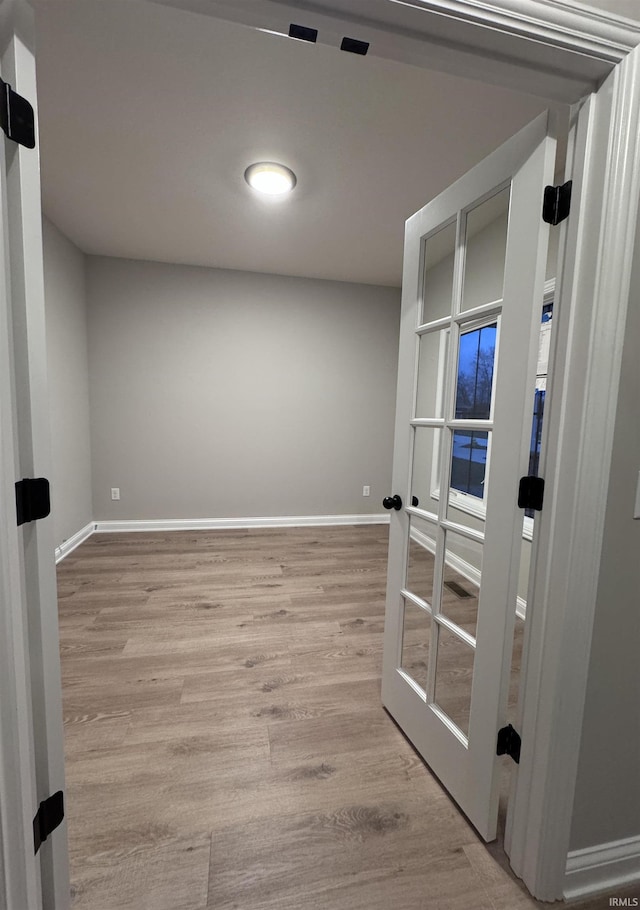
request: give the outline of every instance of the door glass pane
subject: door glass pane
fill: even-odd
[[[413,459],[411,490],[411,505],[436,515],[438,507],[438,500],[433,496],[439,485],[439,480],[437,472],[440,454],[440,443],[442,431],[436,428],[418,427],[414,428]]]
[[[484,531],[485,502],[489,478],[490,450],[492,435],[490,431],[481,432],[456,430],[452,431],[452,441],[450,486],[446,514],[447,519],[479,531]]]
[[[431,629],[431,614],[405,598],[404,602],[401,668],[426,692]]]
[[[441,708],[466,736],[468,736],[474,659],[475,652],[471,647],[446,628],[440,626],[438,636],[435,689],[434,701]]]
[[[481,327],[462,330],[459,339],[456,388],[455,418],[490,420],[491,412],[494,368],[497,334],[497,321]]]
[[[521,668],[524,636],[524,628],[525,620],[516,615],[514,635],[507,710],[507,719],[511,724],[516,724],[517,720],[517,711]]]
[[[446,533],[446,547],[441,606],[440,612],[472,636],[476,636],[479,591],[482,569],[483,545],[477,541],[471,540],[449,529]]]
[[[534,395],[532,429],[530,443],[529,466],[528,475],[533,476],[539,476],[539,468],[541,448],[544,411],[548,376],[549,364],[550,345],[552,328],[553,302],[544,303],[540,331],[539,348],[536,379],[536,386]],[[533,519],[535,515],[534,511],[529,509],[525,511],[527,517]]]
[[[412,518],[411,523],[408,553],[406,581],[406,589],[430,605],[433,601],[434,565],[434,554],[437,530],[435,524],[419,518]]]
[[[442,418],[443,412],[444,382],[449,330],[442,330],[419,335],[418,377],[417,382],[415,418]]]
[[[466,247],[462,304],[461,309],[465,311],[483,304],[502,299],[503,295],[510,188],[506,188],[467,213],[466,218]]]
[[[486,477],[487,457],[489,441],[489,433],[476,431],[457,431],[453,432],[452,451],[451,487],[455,490],[483,500]]]
[[[421,318],[421,324],[452,314],[452,304],[455,244],[456,238],[456,222],[454,221],[434,234],[425,241],[424,262],[423,307]]]

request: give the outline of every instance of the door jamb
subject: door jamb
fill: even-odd
[[[3,505],[0,526],[0,904],[4,907],[23,907],[27,910],[38,910],[42,907],[40,865],[34,854],[32,819],[38,804],[37,800],[30,661],[24,587],[22,582],[19,537],[15,507],[15,484],[17,473],[14,413],[14,390],[15,380],[13,356],[12,286],[9,265],[10,212],[6,176],[6,154],[10,149],[0,136],[3,146],[0,153],[0,260],[2,276],[0,280],[0,501]],[[3,38],[14,33],[16,4],[7,2],[0,12],[0,34]],[[2,75],[7,79],[6,50],[8,45],[2,40],[0,49]]]
[[[523,663],[521,695],[523,753],[515,784],[506,840],[512,866],[539,900],[562,899],[566,867],[595,609],[624,335],[629,296],[640,191],[640,51],[635,51],[617,65],[600,97],[590,97],[577,121],[576,218],[568,221],[561,241],[567,281],[560,280],[560,319],[564,321],[564,363],[558,362],[550,413],[550,434],[545,479],[549,509],[541,514],[537,555],[533,553],[533,607]],[[601,117],[608,128],[604,146]]]

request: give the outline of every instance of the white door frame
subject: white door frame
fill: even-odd
[[[4,599],[2,621],[14,633],[8,640],[14,650],[6,672],[14,671],[16,715],[12,723],[19,737],[12,750],[21,749],[13,764],[3,736],[0,792],[11,794],[10,802],[20,795],[22,807],[19,844],[24,847],[21,864],[11,855],[16,849],[12,824],[19,821],[14,809],[13,819],[2,817],[0,837],[5,864],[7,907],[24,909],[65,910],[69,905],[68,851],[65,822],[41,844],[38,854],[34,854],[33,819],[40,803],[58,790],[64,791],[64,758],[54,543],[51,517],[17,527],[14,483],[24,477],[51,477],[51,463],[44,300],[44,288],[39,155],[37,149],[28,149],[2,137],[4,148],[2,179],[3,265],[6,293],[2,303],[2,326],[11,355],[8,362],[9,383],[3,385],[0,435],[4,443],[0,480],[3,485],[2,532],[0,536],[0,584]],[[33,10],[22,0],[2,0],[0,7],[2,78],[33,105],[37,120],[37,108]]]
[[[540,513],[532,586],[533,608],[530,613],[522,676],[520,713],[524,746],[506,839],[513,867],[540,900],[562,898],[594,618],[620,372],[640,191],[640,56],[637,51],[617,65],[598,95],[590,98],[579,117],[571,155],[577,218],[567,220],[560,246],[568,268],[560,270],[557,298],[562,301],[555,330],[557,343],[565,356],[557,361],[548,416],[549,445],[542,471],[551,508]]]
[[[4,519],[0,524],[0,906],[34,908],[41,907],[39,865],[34,861],[32,819],[37,804],[29,653],[18,538],[14,517],[16,468],[13,417],[12,327],[10,307],[11,286],[6,265],[8,254],[6,185],[4,179],[0,179],[0,300],[0,499]],[[5,172],[5,147],[0,150],[0,174]]]
[[[154,0],[160,3],[278,31],[306,16],[322,26],[319,40],[332,44],[344,33],[372,42],[371,52],[576,104],[615,68],[609,97],[589,102],[578,119],[572,154],[575,197],[581,203],[561,234],[561,259],[575,280],[558,283],[565,327],[556,329],[566,354],[562,376],[556,375],[553,405],[549,415],[546,472],[551,507],[541,514],[522,683],[526,695],[522,707],[523,756],[516,784],[508,836],[513,866],[535,896],[549,900],[562,897],[584,699],[604,521],[603,501],[606,496],[638,204],[640,100],[637,54],[625,58],[640,39],[640,27],[565,0],[356,0],[315,0],[314,4],[260,0]],[[0,533],[0,565],[15,566],[15,555]],[[597,380],[603,374],[611,379],[606,389]],[[584,453],[576,469],[576,452]],[[564,698],[555,698],[560,686]]]

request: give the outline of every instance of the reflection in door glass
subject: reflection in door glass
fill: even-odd
[[[551,333],[552,331],[553,301],[544,304],[540,329],[540,339],[536,378],[536,387],[534,399],[532,429],[530,445],[529,468],[529,476],[539,476],[539,469],[544,411],[548,376]],[[530,518],[534,518],[534,510],[527,509],[524,514]]]
[[[439,482],[437,472],[440,454],[440,444],[442,429],[428,427],[417,427],[413,429],[414,437],[411,488],[411,505],[433,514],[434,518],[438,508],[437,489]]]
[[[454,431],[453,436],[451,487],[464,493],[483,499],[486,470],[488,446],[488,432],[468,431]]]
[[[459,342],[455,417],[462,419],[490,419],[497,329],[497,322],[477,329],[461,333]]]
[[[478,606],[482,571],[483,551],[483,544],[447,529],[442,595],[440,612],[466,632],[472,636],[476,636]],[[464,569],[465,575],[461,574],[460,569]]]
[[[472,682],[475,650],[445,627],[439,626],[436,671],[435,702],[468,738]]]
[[[426,333],[419,336],[418,373],[417,380],[415,418],[441,418],[443,414],[443,392],[449,331],[445,330]]]
[[[431,617],[429,613],[405,598],[404,603],[402,651],[401,668],[426,692],[427,680],[431,631]]]
[[[507,709],[507,721],[515,725],[517,721],[517,709],[519,693],[520,675],[522,660],[525,620],[516,615],[512,652],[512,656]]]
[[[493,381],[497,332],[497,321],[482,327],[461,333],[459,342],[455,413],[457,419],[489,420],[491,416]],[[451,488],[483,500],[489,441],[488,433],[484,431],[457,430],[453,433],[452,454]]]
[[[431,606],[433,602],[434,578],[434,557],[433,552],[435,548],[436,530],[429,522],[419,519],[412,519],[411,535],[409,541],[406,584],[406,589]],[[417,530],[416,525],[421,529]]]
[[[420,320],[422,324],[450,315],[452,310],[452,302],[455,246],[456,238],[456,222],[454,221],[425,240],[424,261],[423,309]]]
[[[502,299],[503,295],[510,189],[506,188],[469,211],[466,217],[466,246],[463,289],[462,310],[465,311],[475,307]]]

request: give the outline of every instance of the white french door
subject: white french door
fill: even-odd
[[[533,398],[549,229],[542,219],[543,187],[554,179],[555,141],[548,136],[548,116],[544,113],[412,217],[406,227],[392,498],[386,500],[391,516],[383,675],[383,703],[485,840],[496,836],[499,784],[496,738],[505,719],[524,514],[517,506],[519,478],[528,473]]]

